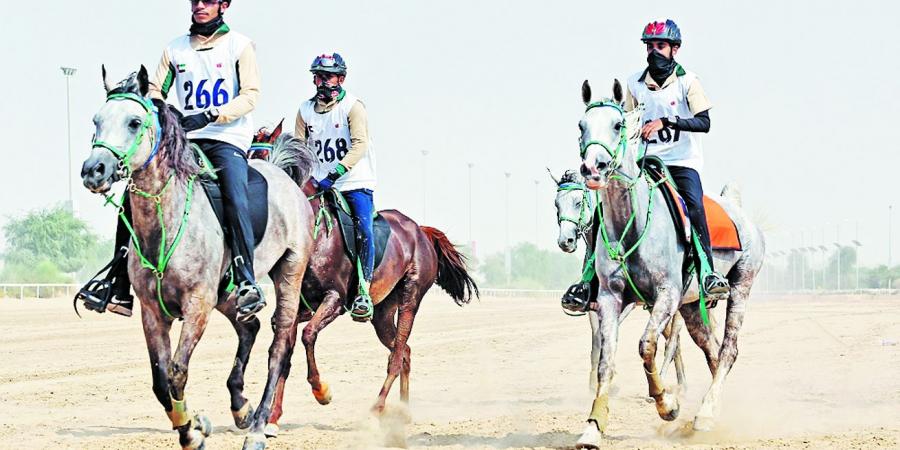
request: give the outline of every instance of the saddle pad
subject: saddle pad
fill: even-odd
[[[335,195],[328,195],[326,198],[337,214],[337,218],[343,239],[345,252],[352,261],[356,261],[357,257],[356,246],[356,228],[351,215],[344,209],[337,206],[338,202]],[[391,234],[391,230],[390,225],[379,212],[373,222],[373,230],[375,242],[375,250],[374,267],[377,268],[383,259],[387,243]]]
[[[703,201],[712,249],[717,250],[731,250],[740,251],[742,248],[736,227],[722,206],[710,197],[703,195]],[[671,181],[664,182],[665,189],[661,189],[676,225],[676,231],[683,236],[685,243],[690,244],[691,240],[690,223],[687,213],[687,207],[684,201]],[[653,180],[658,180],[662,178],[662,169],[656,165],[662,162],[648,161],[650,165],[647,170]]]
[[[251,166],[248,166],[248,194],[250,219],[253,231],[254,246],[258,246],[266,232],[268,217],[268,187],[267,182],[263,175]],[[219,223],[226,236],[231,236],[224,219],[224,208],[221,190],[218,182],[207,178],[201,178],[201,184],[212,206]],[[231,246],[230,238],[226,238],[226,245]]]

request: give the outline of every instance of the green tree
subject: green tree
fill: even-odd
[[[480,268],[480,272],[484,280],[485,287],[525,289],[561,289],[580,279],[582,259],[582,254],[567,254],[560,251],[543,250],[530,243],[520,243],[511,249],[511,280],[507,284],[506,265],[506,253],[503,251],[487,256]]]
[[[3,255],[4,267],[0,276],[4,281],[15,282],[49,283],[71,281],[71,277],[66,275],[85,270],[88,263],[96,264],[98,259],[102,261],[103,248],[109,253],[110,244],[98,242],[98,237],[92,233],[85,222],[75,217],[63,206],[34,210],[19,218],[11,219],[3,228],[7,248]]]

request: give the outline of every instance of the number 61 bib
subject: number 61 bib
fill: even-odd
[[[322,180],[333,170],[350,150],[351,146],[351,138],[348,118],[350,110],[359,99],[349,93],[345,93],[343,98],[329,111],[322,113],[315,112],[315,99],[309,100],[303,103],[300,108],[300,114],[307,127],[307,144],[315,150],[319,163],[318,167],[313,171],[313,177],[317,180]],[[375,167],[375,153],[374,144],[370,138],[365,155],[345,174],[335,182],[334,187],[343,192],[358,189],[367,189],[374,190],[376,186]]]
[[[181,36],[169,44],[168,50],[175,75],[174,84],[179,110],[185,115],[198,114],[212,108],[220,108],[238,95],[240,90],[237,62],[247,45],[252,45],[252,41],[247,37],[230,30],[218,40],[213,48],[200,51],[195,50],[190,46],[190,35]],[[252,115],[248,114],[227,124],[213,123],[202,129],[188,133],[188,139],[211,139],[232,144],[243,150],[249,149],[253,133]]]

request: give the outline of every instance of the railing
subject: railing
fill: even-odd
[[[51,298],[72,298],[81,285],[75,284],[55,284],[27,283],[25,284],[0,284],[0,298],[34,299]],[[769,292],[763,291],[754,291],[753,295],[760,295],[769,297],[776,296],[804,295],[809,296],[825,295],[829,296],[836,295],[875,295],[879,296],[900,295],[900,289],[848,289],[846,290],[812,290],[778,291]],[[480,292],[482,297],[558,298],[562,296],[564,290],[507,289],[491,288],[481,288]],[[271,283],[261,283],[260,285],[264,290],[266,296],[274,296],[274,290]]]

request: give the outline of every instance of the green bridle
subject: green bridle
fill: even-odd
[[[139,103],[144,109],[146,114],[141,126],[135,138],[126,150],[122,150],[104,141],[96,139],[92,139],[92,148],[103,148],[108,150],[114,154],[119,162],[118,173],[124,178],[130,178],[131,174],[130,163],[132,158],[139,148],[147,131],[151,126],[155,126],[155,133],[151,153],[140,169],[146,168],[157,154],[161,137],[161,129],[158,117],[158,111],[150,99],[133,93],[118,93],[107,96],[107,102],[112,101],[129,100]]]
[[[610,170],[617,170],[621,164],[622,159],[627,149],[627,128],[625,118],[625,112],[619,104],[608,101],[599,101],[588,104],[585,111],[585,115],[592,109],[605,107],[612,108],[619,112],[622,118],[620,125],[618,143],[615,148],[611,148],[609,144],[596,140],[586,141],[580,140],[580,155],[583,160],[589,147],[593,145],[597,145],[602,147],[612,159],[609,165]]]
[[[562,214],[558,214],[558,224],[565,222],[569,222],[575,224],[578,234],[583,235],[590,226],[594,211],[596,207],[591,198],[589,189],[582,183],[566,182],[558,185],[557,192],[578,191],[582,191],[582,202],[580,208],[578,218],[567,216]]]
[[[196,174],[192,174],[188,179],[186,188],[187,192],[181,222],[170,246],[166,248],[167,238],[162,207],[162,197],[165,191],[172,183],[174,175],[170,174],[164,186],[155,194],[139,189],[132,178],[133,172],[130,168],[130,161],[139,148],[147,131],[153,125],[156,130],[151,153],[138,171],[145,169],[158,153],[162,133],[157,109],[148,98],[133,93],[109,94],[107,101],[131,100],[139,103],[147,113],[135,138],[126,150],[122,150],[104,141],[93,139],[92,148],[104,148],[113,153],[119,162],[118,174],[128,181],[128,186],[117,203],[111,194],[105,196],[106,203],[116,207],[120,218],[130,233],[133,246],[143,268],[148,270],[155,276],[158,301],[162,312],[169,318],[175,318],[165,305],[162,293],[163,289],[162,282],[167,265],[183,235],[190,211]],[[161,231],[157,264],[153,263],[143,254],[137,234],[124,212],[125,197],[130,192],[154,202]]]

